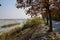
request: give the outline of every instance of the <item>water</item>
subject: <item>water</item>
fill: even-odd
[[[13,23],[21,23],[26,20],[23,19],[0,19],[0,26]]]
[[[55,29],[56,27],[56,30],[55,31],[60,33],[60,22],[52,21],[52,24]]]
[[[3,32],[7,32],[5,31],[10,30],[16,28],[12,26],[12,27],[1,28],[1,26],[14,23],[19,23],[21,24],[18,26],[22,25],[23,22],[27,20],[25,19],[0,19],[0,33]]]

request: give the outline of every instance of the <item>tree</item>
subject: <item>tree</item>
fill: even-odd
[[[52,29],[52,16],[51,16],[51,9],[49,9],[51,4],[50,2],[51,2],[51,0],[17,0],[17,6],[16,6],[17,8],[23,8],[24,7],[24,8],[27,8],[30,7],[29,10],[27,10],[27,13],[25,13],[31,15],[31,17],[35,17],[35,16],[38,16],[40,14],[44,15],[43,18],[46,18],[47,19],[47,24],[48,24],[48,18],[49,18],[49,24],[50,24],[50,26],[48,32],[52,32],[54,30]],[[54,2],[56,2],[53,0]],[[45,15],[47,16],[45,17]],[[47,14],[47,15],[46,15]]]

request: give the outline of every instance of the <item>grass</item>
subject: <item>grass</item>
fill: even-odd
[[[19,27],[15,27],[17,28],[10,30],[9,32],[5,32],[1,34],[3,35],[0,35],[0,39],[3,40],[7,39],[7,37],[9,37],[11,35],[16,35],[14,34],[21,31],[21,28]]]

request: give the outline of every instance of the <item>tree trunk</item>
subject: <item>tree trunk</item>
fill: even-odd
[[[52,24],[52,19],[50,11],[49,13],[49,24],[50,28],[49,26],[49,32],[52,32],[53,31]]]
[[[48,22],[48,16],[46,19],[46,25],[50,24]]]
[[[52,24],[52,18],[49,8],[49,4],[47,4],[47,10],[49,14],[48,13],[49,19],[49,28],[48,32],[52,32],[53,31]]]

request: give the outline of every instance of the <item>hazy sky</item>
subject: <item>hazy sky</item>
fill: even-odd
[[[0,4],[2,4],[2,6],[0,8],[0,19],[19,19],[30,18],[30,17],[26,15],[24,9],[17,9],[16,6],[16,0],[0,0]]]

